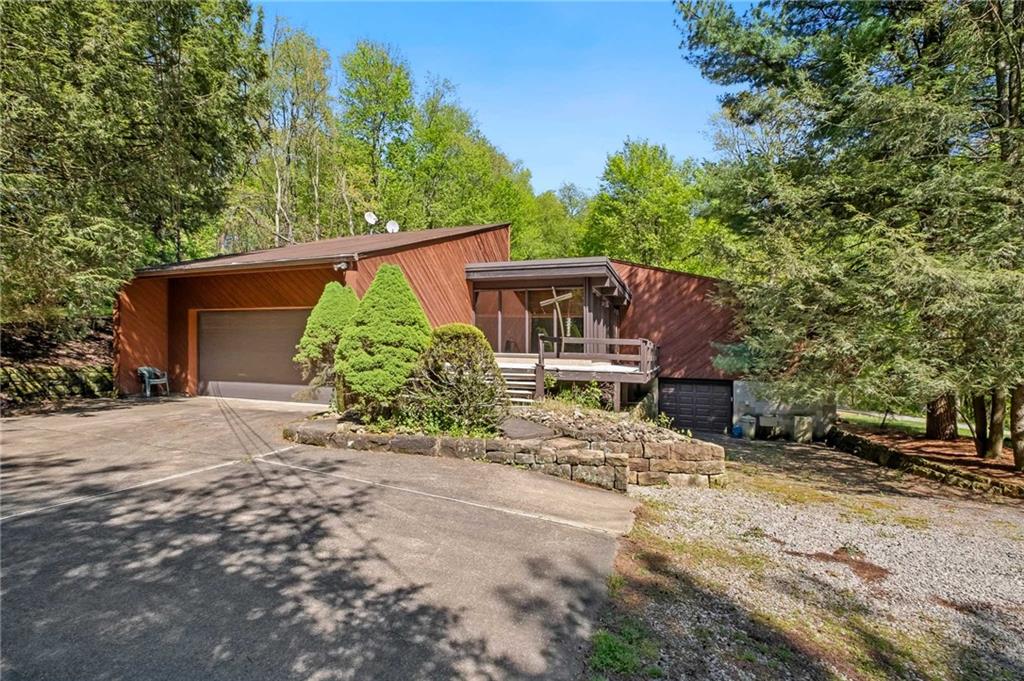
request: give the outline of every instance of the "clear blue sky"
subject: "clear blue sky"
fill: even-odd
[[[510,158],[521,161],[531,170],[535,191],[554,189],[566,181],[594,190],[608,153],[619,148],[627,136],[665,144],[676,157],[707,158],[713,154],[707,123],[718,107],[716,97],[722,90],[704,81],[697,70],[683,60],[673,6],[668,0],[650,3],[351,3],[263,2],[269,26],[278,14],[315,36],[336,60],[362,37],[392,45],[409,61],[418,84],[428,76],[445,77],[457,86],[460,102],[476,116],[482,132]]]

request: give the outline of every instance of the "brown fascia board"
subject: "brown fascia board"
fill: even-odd
[[[358,262],[359,254],[339,254],[330,256],[316,256],[305,258],[287,258],[269,261],[247,262],[231,262],[202,267],[176,269],[173,265],[139,269],[135,273],[135,277],[176,277],[259,270],[290,268],[309,268],[313,267]]]
[[[139,268],[135,273],[135,277],[174,277],[286,268],[307,268],[345,263],[353,263],[366,256],[391,253],[449,240],[463,238],[487,231],[508,228],[511,223],[495,223],[493,224],[466,227],[446,228],[444,233],[433,236],[426,235],[433,230],[416,230],[425,234],[422,238],[405,244],[387,244],[384,238],[380,244],[354,252],[308,256],[303,258],[287,257],[261,261],[260,260],[232,261],[231,257],[241,257],[264,251],[252,251],[244,253],[222,255],[178,263]],[[455,233],[450,230],[462,230]]]
[[[590,257],[538,260],[472,263],[465,265],[466,280],[483,283],[499,283],[503,281],[544,280],[580,278],[587,277],[607,277],[610,282],[618,291],[617,297],[621,299],[622,304],[629,304],[631,297],[630,289],[612,265],[610,259],[601,256]]]

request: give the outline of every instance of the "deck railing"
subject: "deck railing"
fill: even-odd
[[[658,347],[649,339],[567,337],[554,337],[541,334],[538,338],[538,366],[543,368],[547,359],[574,359],[596,361],[606,361],[610,363],[635,367],[640,375],[651,376],[658,370]],[[566,351],[566,346],[573,348],[579,347],[581,351]],[[546,349],[551,345],[551,350]]]

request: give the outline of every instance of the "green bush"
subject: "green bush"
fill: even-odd
[[[605,394],[605,390],[595,380],[588,383],[582,384],[572,383],[559,385],[553,392],[553,398],[566,403],[589,409],[603,409],[611,401]]]
[[[329,282],[324,288],[322,295],[308,317],[304,333],[296,347],[297,353],[292,359],[302,370],[303,380],[308,381],[311,395],[315,397],[319,389],[325,386],[333,386],[337,379],[335,369],[335,354],[343,331],[351,319],[359,305],[359,301],[352,289],[337,282]],[[342,390],[338,389],[339,405],[340,407]]]
[[[370,420],[390,416],[405,385],[415,369],[421,354],[430,342],[430,326],[420,303],[400,268],[393,265],[382,265],[342,335],[337,352],[336,370],[342,377],[352,404]]]
[[[483,333],[475,327],[464,324],[449,324],[435,329],[431,335],[430,344],[423,354],[402,404],[401,423],[429,432],[442,432],[457,435],[493,434],[508,411],[508,401],[504,381],[491,348]]]

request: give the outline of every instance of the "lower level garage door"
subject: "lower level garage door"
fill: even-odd
[[[300,372],[291,360],[295,353],[295,347],[302,335],[310,310],[272,310],[200,312],[198,316],[199,390],[200,394],[273,400],[295,400],[295,394],[304,388]],[[316,401],[327,402],[330,398],[329,391],[321,391]]]
[[[659,379],[659,409],[673,419],[673,424],[676,428],[707,432],[722,433],[727,431],[732,423],[732,381],[705,381],[674,379]]]

